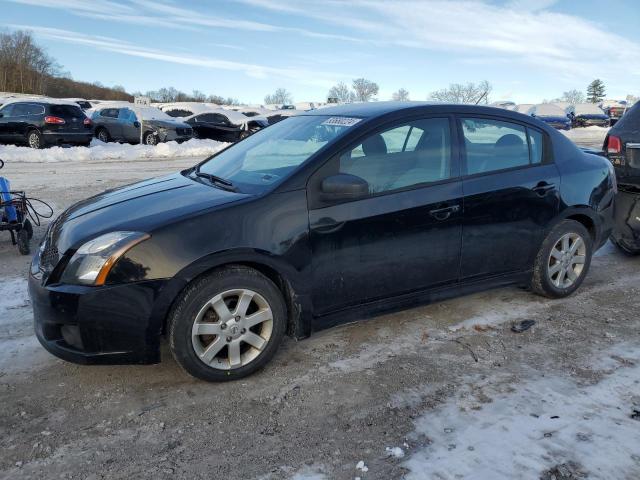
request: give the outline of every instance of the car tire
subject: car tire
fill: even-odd
[[[154,146],[158,144],[158,139],[157,135],[153,132],[148,132],[144,134],[143,138],[143,142],[145,145]]]
[[[26,136],[27,144],[30,148],[36,149],[40,149],[44,148],[44,141],[42,135],[38,130],[33,129],[28,131]]]
[[[24,255],[28,255],[31,253],[30,246],[30,242],[29,233],[26,229],[22,229],[17,232],[17,244],[20,254]]]
[[[593,251],[593,242],[590,234],[582,224],[573,220],[564,220],[558,224],[550,231],[541,246],[535,260],[531,284],[532,291],[539,295],[551,298],[562,298],[572,294],[581,285],[589,270]]]
[[[168,334],[171,351],[177,363],[190,375],[206,381],[227,381],[243,378],[264,367],[276,352],[284,336],[287,322],[285,302],[280,291],[274,283],[256,270],[242,266],[231,266],[219,269],[195,281],[182,292],[173,307],[168,320]]]
[[[111,141],[111,137],[107,129],[105,128],[99,128],[96,132],[95,134],[96,138],[104,143],[108,143]]]
[[[640,255],[640,249],[627,246],[624,242],[616,240],[612,235],[610,238],[611,242],[619,251],[628,256],[636,256]]]

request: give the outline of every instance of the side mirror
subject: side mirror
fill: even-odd
[[[133,124],[135,128],[140,128],[141,125],[140,122],[136,121],[134,121]]]
[[[0,118],[4,117],[4,114],[2,113],[0,113]]]
[[[338,174],[324,179],[321,184],[321,196],[324,201],[338,201],[356,199],[366,196],[369,192],[369,185],[367,181],[357,176],[349,174]]]

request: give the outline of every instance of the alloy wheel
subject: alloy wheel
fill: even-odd
[[[31,132],[28,137],[28,142],[30,147],[34,149],[39,149],[40,145],[40,138],[37,132]]]
[[[558,288],[565,289],[571,287],[580,277],[584,269],[586,258],[586,245],[582,237],[576,233],[567,233],[558,240],[552,249],[548,261],[547,274],[549,279],[554,286]]]
[[[245,289],[235,289],[218,294],[204,305],[196,316],[192,329],[192,346],[199,359],[208,366],[220,370],[229,370],[247,365],[257,358],[265,348],[271,337],[273,330],[273,311],[263,296],[251,290]]]
[[[108,135],[106,131],[107,130],[100,130],[100,131],[98,134],[98,139],[103,142],[106,143],[108,142]]]

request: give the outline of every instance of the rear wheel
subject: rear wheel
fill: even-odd
[[[35,149],[40,149],[44,147],[43,139],[41,133],[36,130],[30,130],[27,134],[27,142],[29,147]]]
[[[273,282],[255,270],[240,266],[222,268],[193,283],[182,293],[170,315],[168,331],[173,356],[183,369],[195,377],[209,381],[224,381],[242,378],[253,373],[264,366],[275,354],[284,335],[286,324],[286,309],[281,293]]]
[[[592,255],[592,240],[590,234],[581,223],[571,220],[564,220],[553,228],[544,241],[536,257],[531,285],[533,291],[540,295],[552,298],[561,298],[572,294],[582,283],[588,271]]]

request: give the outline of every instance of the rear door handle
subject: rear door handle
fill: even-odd
[[[430,210],[429,213],[430,215],[438,220],[445,220],[449,218],[451,214],[460,211],[460,205],[451,205],[451,206]]]
[[[554,184],[547,183],[546,181],[541,181],[532,189],[537,195],[542,197],[546,196],[547,193],[552,191],[556,189]]]

